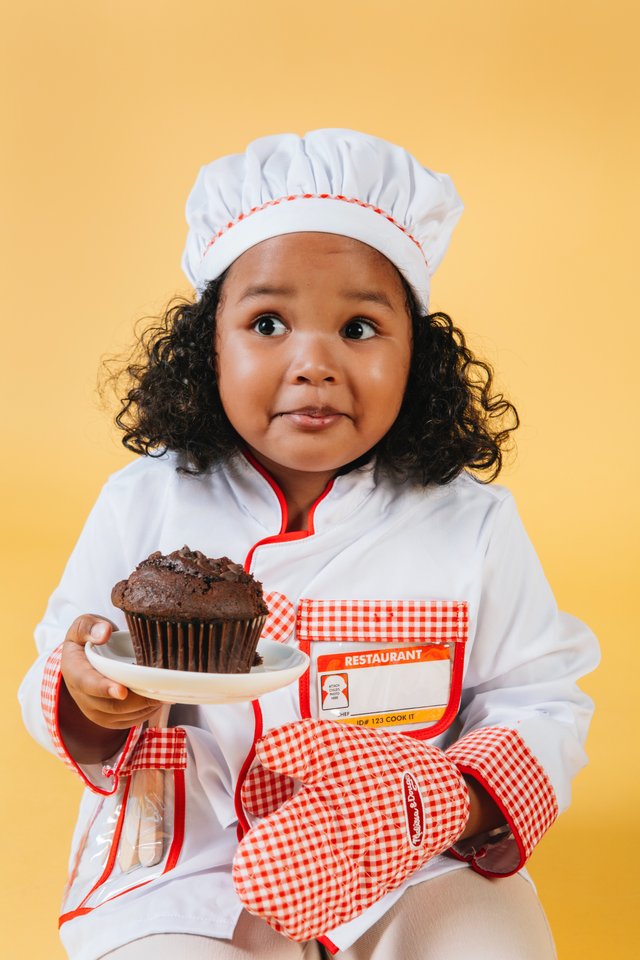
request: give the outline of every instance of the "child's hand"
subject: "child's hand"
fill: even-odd
[[[61,672],[66,690],[84,716],[95,725],[112,730],[126,730],[145,721],[158,712],[160,704],[155,700],[146,698],[134,693],[126,687],[107,678],[94,669],[87,658],[84,647],[88,641],[98,645],[106,642],[115,628],[114,624],[105,618],[87,614],[77,618],[68,630],[62,650]]]

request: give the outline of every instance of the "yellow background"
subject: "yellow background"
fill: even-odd
[[[213,0],[26,0],[1,6],[0,99],[2,220],[2,454],[3,722],[3,956],[61,959],[55,924],[80,788],[73,776],[25,735],[16,705],[16,687],[34,657],[31,634],[102,481],[129,459],[95,397],[99,358],[128,344],[133,320],[159,309],[175,291],[189,291],[178,265],[185,234],[183,204],[200,165],[263,134],[325,126],[353,126],[403,144],[429,166],[450,173],[467,207],[434,285],[432,307],[448,310],[492,363],[522,415],[518,457],[502,476],[513,490],[561,606],[586,620],[602,639],[603,665],[583,684],[598,704],[589,744],[591,764],[576,780],[574,802],[536,852],[531,864],[564,960],[634,955],[637,919],[631,908],[638,848],[637,693],[640,673],[635,605],[637,543],[637,330],[638,184],[638,13],[632,0],[429,0],[217,3]]]

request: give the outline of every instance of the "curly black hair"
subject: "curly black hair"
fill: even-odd
[[[369,454],[339,471],[344,472],[376,454],[376,468],[400,482],[411,481],[423,485],[448,483],[467,467],[483,482],[493,481],[502,469],[505,444],[520,422],[515,407],[500,393],[493,393],[493,371],[487,363],[474,357],[463,334],[443,312],[423,315],[408,284],[401,277],[412,322],[412,357],[404,399],[394,424]],[[106,361],[108,382],[118,390],[124,377],[124,390],[119,391],[120,409],[114,420],[123,433],[124,447],[140,455],[159,456],[170,450],[177,453],[180,471],[202,474],[213,465],[235,455],[243,443],[224,413],[216,382],[214,349],[217,311],[226,273],[209,283],[198,301],[174,297],[160,317],[139,336],[137,349],[127,361]]]

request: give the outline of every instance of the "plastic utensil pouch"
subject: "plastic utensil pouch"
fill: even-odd
[[[150,882],[170,870],[177,862],[184,835],[185,804],[186,734],[183,728],[151,728],[145,731],[125,771],[121,772],[117,791],[107,796],[92,797],[94,805],[83,834],[73,845],[70,873],[64,895],[62,923],[126,892]]]

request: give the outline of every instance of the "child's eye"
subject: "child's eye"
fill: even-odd
[[[355,319],[348,322],[343,328],[342,333],[345,338],[350,339],[359,340],[370,339],[376,335],[376,328],[372,322],[362,319]]]
[[[286,333],[286,328],[283,322],[275,316],[269,315],[265,315],[260,317],[254,322],[252,326],[255,331],[260,334],[267,337],[276,336],[280,336]]]

